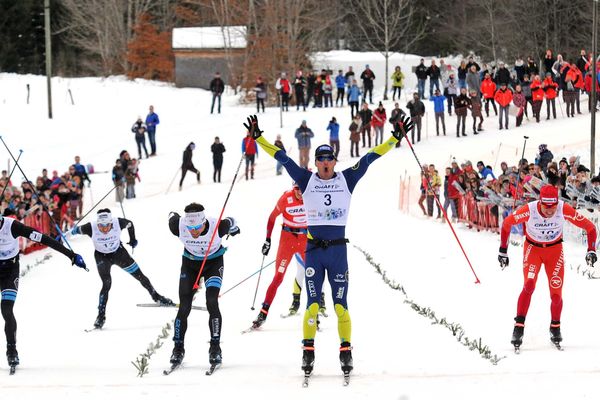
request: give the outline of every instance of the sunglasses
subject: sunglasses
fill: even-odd
[[[200,230],[203,224],[198,224],[200,225],[186,226],[187,229],[191,231],[194,230]]]
[[[110,223],[99,223],[98,226],[100,228],[107,228],[111,226],[113,224],[109,222]]]
[[[333,161],[335,159],[333,155],[321,155],[316,157],[316,160],[321,162],[326,161]]]

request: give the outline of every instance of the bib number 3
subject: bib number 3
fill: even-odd
[[[329,206],[332,204],[331,198],[331,194],[325,194],[324,197],[325,198],[324,205]]]

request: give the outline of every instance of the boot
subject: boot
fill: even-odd
[[[170,363],[174,365],[176,365],[181,364],[184,358],[185,352],[184,346],[183,342],[175,342],[174,348],[170,359]]]
[[[212,341],[211,339],[211,342],[209,350],[209,362],[211,365],[220,364],[222,363],[222,352],[220,346],[219,341]]]
[[[292,315],[296,314],[298,311],[300,304],[300,294],[293,294],[293,300],[292,304],[289,309],[289,314]]]
[[[94,323],[94,327],[98,329],[101,329],[103,326],[105,322],[105,314],[104,310],[102,311],[100,311]]]
[[[19,365],[19,361],[18,354],[16,347],[16,344],[7,344],[7,350],[6,352],[8,364],[11,367],[15,367],[15,366]]]
[[[262,308],[257,317],[253,322],[252,329],[256,329],[260,327],[265,323],[268,313],[268,306],[267,308],[263,307],[265,306],[264,304]]]
[[[340,356],[339,356],[342,372],[343,370],[344,374],[349,373],[353,368],[353,361],[351,352],[352,348],[349,342],[342,342],[340,346]]]
[[[513,331],[512,339],[511,340],[511,344],[516,347],[520,347],[522,343],[522,339],[524,334],[524,327],[525,317],[521,316],[517,316],[516,318],[515,316],[515,323]]]
[[[554,344],[558,344],[562,341],[562,337],[560,327],[560,321],[554,320],[551,321],[550,329],[550,333],[551,337],[550,339]]]
[[[176,305],[172,300],[161,295],[155,292],[152,296],[153,301],[157,302],[159,305],[164,306],[174,306]]]
[[[315,359],[314,350],[314,339],[307,339],[303,340],[304,347],[303,345],[302,369],[306,374],[312,373],[313,368]]]

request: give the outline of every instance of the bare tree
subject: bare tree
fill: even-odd
[[[425,24],[415,20],[417,1],[409,0],[350,0],[350,7],[359,20],[356,25],[370,49],[381,52],[385,59],[385,75],[384,100],[387,100],[389,73],[389,57],[402,46],[405,50],[424,36],[425,32]]]

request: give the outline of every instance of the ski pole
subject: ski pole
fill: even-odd
[[[175,174],[172,179],[166,191],[165,192],[166,195],[169,191],[181,168],[182,167],[178,167]]]
[[[263,266],[261,266],[261,268],[242,280],[229,289],[223,293],[218,296],[220,297],[224,296],[224,295],[248,280],[255,275],[272,264],[277,260],[274,260]]]
[[[521,162],[524,158],[525,149],[526,147],[526,143],[529,138],[528,136],[524,136],[524,141],[521,158],[518,162],[517,175],[516,189],[515,193],[516,193],[515,199],[513,203],[513,210],[515,209],[517,200],[519,199],[519,181],[520,183]]]
[[[3,189],[1,193],[0,194],[0,200],[1,202],[4,197],[4,194],[8,186],[12,176],[14,172],[17,167],[16,164],[14,165],[10,173]],[[19,150],[19,154],[17,158],[17,162],[18,162],[23,152],[23,150]]]
[[[265,259],[266,256],[264,254],[262,260],[261,264],[261,268],[259,269],[259,273],[256,287],[253,301],[251,309],[252,310],[254,311],[255,309],[254,304],[255,306],[255,301],[256,299],[260,281],[263,267]]]
[[[54,220],[46,205],[42,202],[40,197],[35,187],[32,183],[27,177],[17,160],[14,156],[5,142],[2,136],[0,136],[0,140],[4,146],[15,163],[16,166],[22,174],[33,193],[39,201],[42,207],[47,214],[54,223],[55,228],[69,249],[72,251],[74,251],[64,235],[62,231],[58,225]]]
[[[232,181],[231,186],[225,200],[215,227],[212,235],[208,245],[208,249],[210,249],[214,240],[216,233],[217,235],[219,225],[222,219],[223,214],[228,201],[231,194],[236,181],[237,176],[245,156],[243,154],[239,162],[237,169]],[[202,273],[208,257],[205,257],[202,262],[201,266],[194,284],[193,289],[197,290],[199,287],[198,283]]]
[[[445,210],[441,204],[438,197],[433,190],[429,177],[426,174],[426,178],[428,189],[434,194],[434,198],[438,206],[442,212],[465,258],[473,274],[476,279],[475,284],[479,284],[480,281],[463,247]],[[406,141],[408,144],[414,156],[416,161],[419,165],[420,171],[424,171],[422,165],[412,145],[407,136],[406,137],[407,132],[404,132]]]

